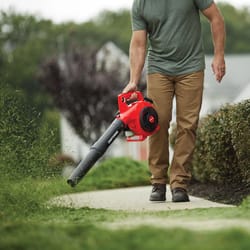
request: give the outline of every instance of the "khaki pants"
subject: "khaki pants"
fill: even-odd
[[[152,175],[151,180],[152,184],[157,183],[166,184],[167,180],[167,175],[169,164],[169,136],[168,132],[170,123],[172,116],[172,106],[174,95],[176,99],[176,110],[177,132],[173,159],[170,167],[169,176],[171,189],[178,187],[186,189],[191,178],[191,174],[189,168],[195,146],[196,132],[202,100],[204,76],[204,71],[201,71],[193,73],[179,76],[170,76],[157,73],[147,75],[147,96],[152,99],[159,118],[160,130],[149,138],[149,155],[148,159],[149,163],[149,168]]]

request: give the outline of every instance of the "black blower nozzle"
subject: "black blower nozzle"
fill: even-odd
[[[124,128],[124,125],[122,121],[118,119],[115,119],[102,136],[91,146],[90,150],[85,159],[81,161],[77,167],[74,170],[70,177],[68,178],[67,183],[72,187],[76,186],[79,181],[83,178],[96,162],[105,152],[110,145],[116,138]]]

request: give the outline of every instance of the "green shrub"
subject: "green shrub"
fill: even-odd
[[[250,179],[250,172],[249,168],[250,162],[250,155],[249,151],[250,147],[250,135],[249,131],[250,125],[250,100],[234,105],[228,105],[222,108],[217,112],[202,119],[199,126],[197,133],[196,149],[194,155],[192,164],[193,174],[196,179],[204,182],[209,181],[215,182],[219,184],[239,185],[239,187],[243,187],[245,185],[249,185]]]
[[[230,127],[232,128],[231,133],[232,142],[235,152],[237,159],[237,163],[243,179],[245,183],[250,183],[250,98],[249,100],[236,106],[233,111],[231,116]]]

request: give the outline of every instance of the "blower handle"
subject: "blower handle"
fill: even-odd
[[[129,104],[130,98],[133,96],[131,95],[136,95],[136,99],[135,100],[131,100],[132,102],[132,103],[138,101],[143,101],[144,99],[143,94],[139,91],[129,91],[131,92],[123,93],[119,94],[118,97],[118,105],[120,113],[122,113],[128,110],[129,106],[131,103],[131,101]]]

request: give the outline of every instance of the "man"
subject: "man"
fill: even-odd
[[[173,159],[170,167],[169,176],[173,202],[184,202],[189,201],[187,189],[191,176],[189,168],[195,145],[196,132],[202,99],[205,62],[201,35],[200,12],[210,21],[214,47],[214,57],[212,65],[212,69],[218,82],[220,82],[225,74],[224,47],[225,31],[223,18],[213,0],[134,0],[132,10],[132,27],[133,31],[130,46],[130,81],[124,89],[124,93],[137,90],[147,51],[147,94],[153,101],[159,117],[160,130],[149,138],[149,155],[148,160],[151,173],[151,180],[153,188],[150,197],[150,201],[166,201],[166,186],[169,163],[169,138],[168,131],[171,118],[173,97],[176,96],[176,107],[177,133]],[[147,49],[147,39],[150,43]]]

